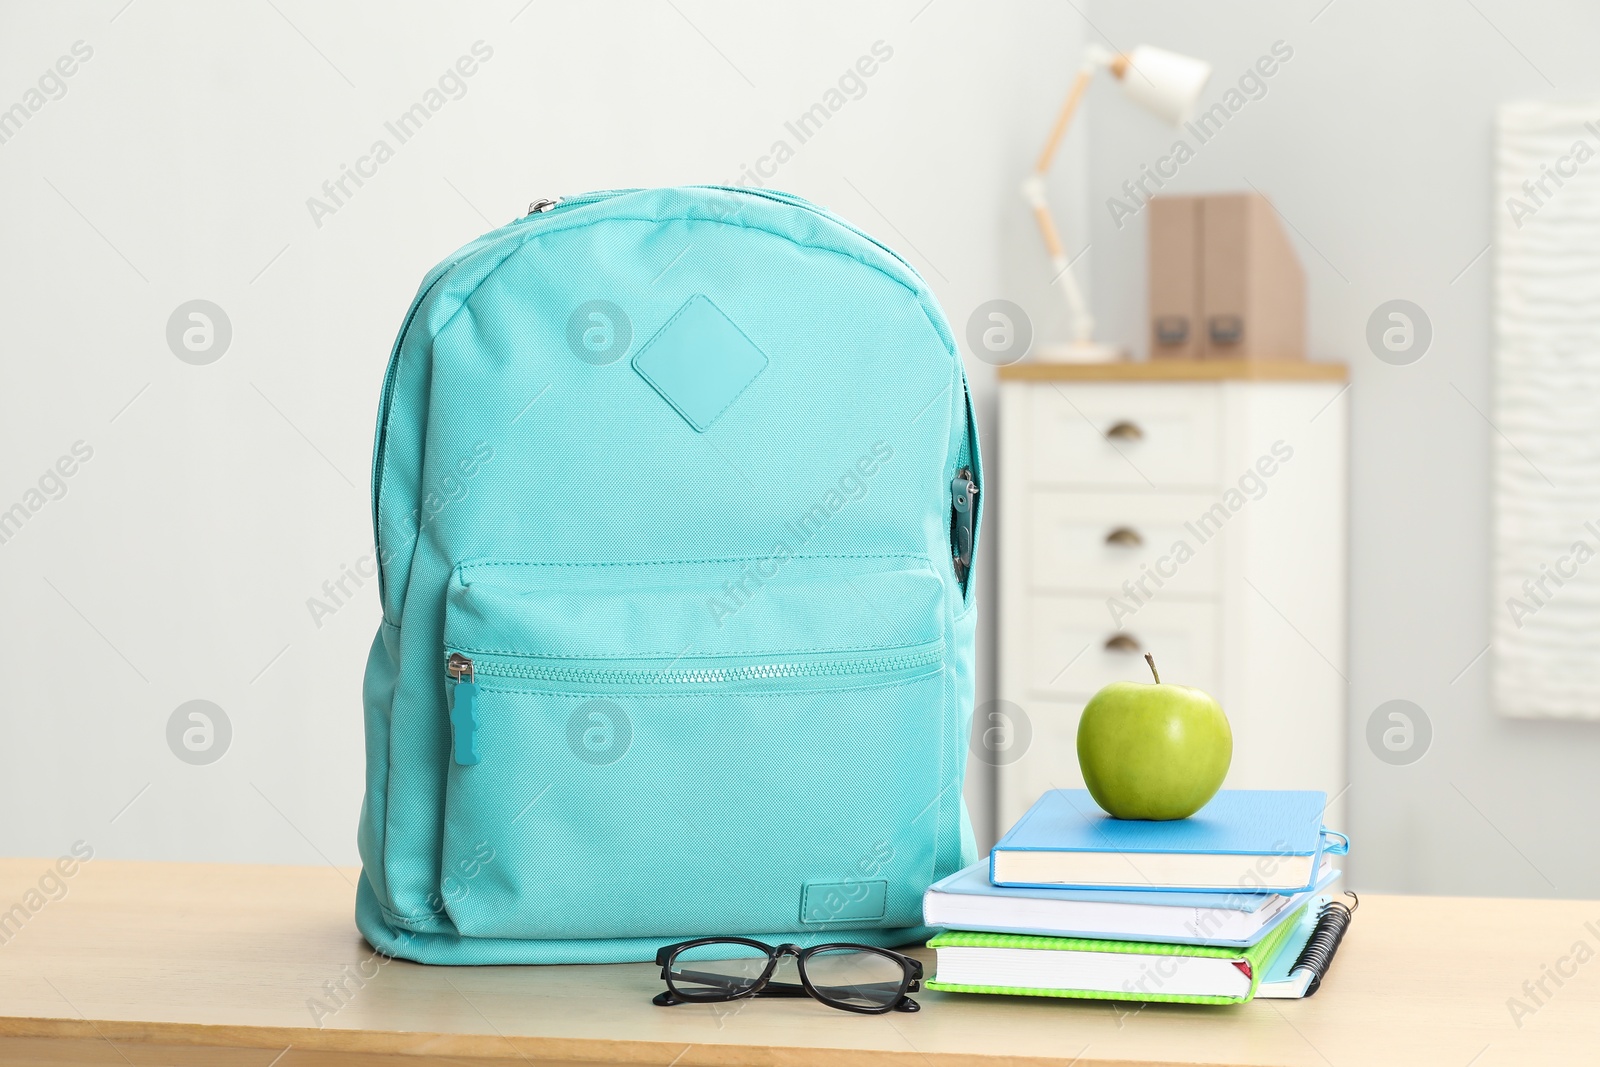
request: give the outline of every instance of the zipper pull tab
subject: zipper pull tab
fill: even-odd
[[[562,198],[559,197],[555,198],[543,198],[537,199],[531,202],[527,214],[531,215],[544,212],[549,210],[558,204]]]
[[[952,484],[952,534],[954,567],[957,578],[964,583],[972,564],[976,499],[980,489],[972,479],[970,469],[962,468],[957,472]]]
[[[452,653],[447,662],[447,674],[455,681],[449,715],[452,733],[452,744],[455,762],[464,766],[477,765],[481,759],[477,746],[478,715],[476,706],[478,693],[472,659],[457,653]]]

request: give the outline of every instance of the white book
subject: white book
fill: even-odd
[[[1088,890],[995,886],[989,882],[987,863],[979,862],[929,887],[924,898],[924,921],[929,926],[989,932],[1244,947],[1255,944],[1340,874],[1325,858],[1312,889],[1299,893],[1192,893]]]

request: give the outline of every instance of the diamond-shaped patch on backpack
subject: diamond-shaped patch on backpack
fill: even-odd
[[[769,363],[765,354],[707,297],[695,294],[635,354],[631,365],[696,431],[705,432],[759,376]]]

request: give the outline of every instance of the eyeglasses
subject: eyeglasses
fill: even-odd
[[[752,996],[811,997],[831,1007],[859,1013],[916,1012],[921,1007],[906,994],[919,990],[924,968],[919,961],[887,949],[848,943],[826,944],[805,948],[792,944],[772,946],[754,940],[734,937],[697,939],[662,947],[655,957],[668,988],[652,1000],[657,1006],[728,1001]],[[781,957],[795,956],[801,985],[771,981]]]

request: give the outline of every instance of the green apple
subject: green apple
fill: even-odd
[[[1085,705],[1077,732],[1077,752],[1082,774],[1091,797],[1109,814],[1120,819],[1167,820],[1186,818],[1204,806],[1221,787],[1230,765],[1233,745],[1230,725],[1220,705],[1207,693],[1191,687],[1161,683],[1152,656],[1146,655],[1155,683],[1120,681],[1105,686]]]

